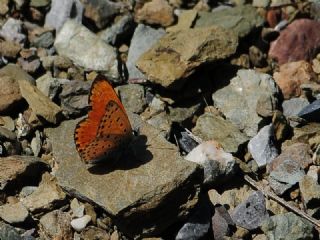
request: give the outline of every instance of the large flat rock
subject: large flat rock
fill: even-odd
[[[93,202],[100,206],[113,216],[118,226],[122,231],[130,236],[138,235],[149,236],[160,232],[186,214],[196,203],[200,184],[203,179],[202,172],[196,164],[185,161],[181,158],[175,146],[165,140],[157,130],[149,125],[140,123],[140,133],[127,149],[125,156],[116,163],[113,168],[104,165],[100,165],[88,169],[81,160],[75,148],[73,137],[74,127],[79,120],[64,121],[58,128],[45,129],[52,144],[54,156],[59,163],[59,168],[56,173],[58,183],[70,194]]]

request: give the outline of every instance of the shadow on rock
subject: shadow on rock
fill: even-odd
[[[151,152],[147,148],[147,137],[144,135],[139,135],[141,136],[134,137],[130,144],[123,149],[120,154],[111,154],[111,157],[105,161],[103,161],[94,165],[90,165],[88,168],[88,171],[93,174],[100,175],[104,175],[116,170],[129,170],[135,168],[137,168],[142,165],[152,160],[153,156]]]

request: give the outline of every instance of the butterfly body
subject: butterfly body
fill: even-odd
[[[89,103],[90,109],[88,113],[88,117],[79,122],[76,127],[74,137],[77,151],[78,151],[81,158],[85,163],[96,163],[102,161],[114,161],[120,156],[121,152],[130,141],[132,137],[132,129],[128,117],[122,104],[109,82],[103,76],[98,76],[94,81],[90,90]]]

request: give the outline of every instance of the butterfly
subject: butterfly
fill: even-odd
[[[74,133],[74,139],[77,151],[84,162],[89,164],[104,161],[106,161],[118,158],[124,146],[130,142],[132,135],[132,128],[123,105],[112,87],[103,75],[98,75],[93,82],[91,88],[88,101],[90,110],[87,117],[80,121],[76,126]]]

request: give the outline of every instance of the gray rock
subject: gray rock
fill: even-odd
[[[56,173],[59,184],[70,194],[78,198],[89,200],[100,206],[117,219],[116,224],[123,232],[129,236],[141,235],[146,236],[159,233],[179,219],[187,214],[197,201],[197,194],[199,190],[199,185],[202,181],[201,171],[197,165],[182,160],[176,147],[165,140],[156,129],[138,120],[129,114],[133,128],[140,126],[140,134],[127,149],[127,153],[119,160],[115,166],[110,168],[105,165],[99,165],[88,168],[81,160],[76,150],[73,138],[75,125],[80,120],[65,121],[57,128],[46,129],[45,131],[52,144],[53,154],[60,162],[59,168]]]
[[[70,206],[70,207],[72,211],[72,217],[75,217],[80,218],[84,216],[84,211],[85,207],[84,205],[79,203],[79,201],[75,198],[71,201]]]
[[[256,136],[255,136],[249,141],[248,146],[248,150],[251,154],[253,158],[256,162],[259,167],[264,167],[269,163],[276,157],[278,156],[278,150],[275,145],[275,141],[274,130],[273,124],[269,124],[261,129]]]
[[[17,134],[16,136],[15,132],[11,131],[4,127],[1,127],[0,125],[0,140],[5,141],[3,140],[14,141],[17,139]]]
[[[38,179],[42,172],[49,168],[47,164],[43,162],[40,158],[35,157],[23,156],[12,156],[8,157],[0,158],[0,190],[4,190],[7,187],[12,186],[16,181],[22,182],[27,179],[30,181]]]
[[[157,29],[152,28],[152,27],[141,24],[139,24],[136,28],[134,32],[134,34],[131,40],[130,46],[128,54],[128,59],[126,64],[128,69],[129,79],[140,78],[144,79],[146,78],[136,67],[136,62],[141,55],[145,52],[150,49],[153,44],[154,44],[165,34],[165,30],[161,28]]]
[[[17,224],[25,222],[25,221],[29,215],[28,210],[19,202],[17,203],[8,203],[4,205],[0,206],[0,217],[7,222],[11,224]]]
[[[194,105],[183,107],[177,106],[173,107],[169,106],[169,117],[172,122],[182,123],[183,122],[194,117],[197,112],[201,109],[201,104],[199,103],[192,104]]]
[[[87,215],[82,216],[84,217],[74,219],[71,221],[71,225],[73,229],[79,232],[83,230],[91,220],[91,216]]]
[[[145,110],[146,104],[145,91],[143,86],[136,84],[128,84],[117,87],[121,101],[126,109],[131,112],[139,114]]]
[[[233,175],[236,171],[236,163],[234,157],[230,153],[226,153],[216,142],[212,141],[206,141],[208,142],[203,142],[196,147],[190,152],[184,158],[189,161],[195,162],[203,166],[204,170],[204,184],[217,184],[218,182],[222,182],[221,179],[225,180]]]
[[[136,25],[132,16],[128,14],[123,16],[110,27],[104,30],[99,33],[100,38],[107,43],[113,45],[115,45],[122,41],[123,41],[134,32],[134,29]]]
[[[263,8],[268,7],[271,1],[269,0],[253,0],[252,5],[252,6],[257,7],[261,7]]]
[[[4,38],[7,41],[12,41],[19,44],[24,45],[24,42],[25,44],[27,38],[25,34],[23,32],[23,23],[19,20],[13,18],[9,18],[6,22],[2,27],[0,31],[0,36]]]
[[[212,97],[215,106],[219,108],[227,118],[236,125],[249,136],[251,137],[255,136],[259,128],[263,122],[263,119],[256,112],[256,107],[260,98],[264,95],[264,100],[268,97],[271,102],[278,102],[278,98],[280,94],[279,89],[273,79],[270,75],[257,72],[253,70],[239,70],[236,77],[231,80],[229,85],[220,89],[213,93]],[[224,97],[228,95],[228,98]]]
[[[30,146],[33,152],[34,157],[35,156],[39,156],[41,150],[42,144],[41,136],[39,131],[37,129],[35,132],[35,136],[33,137],[31,141]]]
[[[208,233],[210,226],[211,209],[208,203],[202,202],[202,203],[194,212],[190,217],[189,219],[182,227],[178,232],[175,238],[175,240],[181,240],[190,239],[194,240],[201,239]]]
[[[239,147],[248,141],[247,136],[241,132],[239,130],[236,126],[229,121],[217,116],[207,113],[205,113],[198,118],[195,128],[192,131],[195,135],[206,141],[214,140],[221,144],[223,148],[226,152],[232,153],[236,153],[239,149]]]
[[[59,96],[63,110],[65,115],[72,116],[78,116],[88,109],[88,96],[91,86],[92,82],[84,81],[75,80],[71,81],[68,81],[62,84],[62,90]]]
[[[83,7],[82,3],[78,0],[67,0],[69,1],[61,0],[52,0],[51,7],[50,11],[46,14],[45,25],[46,27],[50,27],[54,28],[58,32],[62,27],[67,20],[71,18],[75,20],[76,22],[81,23],[82,21],[82,16],[84,8]]]
[[[86,70],[93,70],[98,71],[107,76],[112,80],[118,80],[119,76],[118,67],[118,63],[116,51],[113,47],[107,44],[103,41],[96,35],[90,31],[85,27],[73,20],[68,20],[63,26],[56,38],[54,45],[59,55],[63,55],[67,57],[73,61],[73,63],[84,68]]]
[[[225,239],[226,236],[230,235],[231,231],[231,227],[235,225],[231,217],[228,212],[224,206],[216,206],[215,209],[214,215],[212,218],[212,228],[215,240],[221,240]]]
[[[240,226],[246,229],[251,230],[255,229],[261,226],[262,222],[268,218],[268,214],[267,212],[265,199],[263,193],[259,191],[256,191],[250,195],[246,201],[240,204],[232,211],[231,216],[232,219],[237,226]]]
[[[161,131],[161,135],[167,138],[171,135],[170,134],[172,127],[172,122],[169,118],[167,114],[164,112],[160,112],[160,113],[153,116],[146,121],[149,124],[157,129]]]
[[[20,197],[23,198],[33,193],[38,187],[36,186],[26,186],[22,188],[19,194]]]
[[[297,116],[300,111],[305,107],[308,105],[309,105],[309,101],[305,98],[292,98],[288,100],[284,100],[282,104],[283,114],[287,117],[293,116]]]
[[[61,92],[61,84],[57,78],[53,78],[50,74],[47,73],[36,79],[36,85],[39,90],[46,96],[50,98],[52,100],[56,98],[59,92],[60,90]]]
[[[250,5],[244,5],[242,6],[238,6],[231,8],[227,8],[219,10],[212,12],[199,12],[198,14],[199,16],[195,24],[195,27],[206,27],[214,25],[222,27],[233,31],[240,37],[244,37],[249,34],[252,30],[262,26],[264,22],[263,18],[259,15],[256,9]]]
[[[308,221],[294,214],[295,213],[288,212],[288,213],[272,216],[262,224],[261,228],[266,235],[268,239],[280,240],[281,239],[287,240],[310,239],[314,239],[313,233],[314,229],[313,224]]]
[[[0,225],[0,239],[7,240],[24,240],[20,235],[18,231],[13,227],[9,225],[4,223],[1,220]]]
[[[45,32],[44,32],[35,37],[32,41],[32,45],[39,48],[49,48],[53,45],[54,41],[54,36],[52,31],[47,31]]]
[[[299,185],[300,190],[302,199],[304,204],[305,208],[310,209],[308,208],[312,209],[319,208],[320,206],[320,186],[318,182],[313,178],[309,176],[306,175],[300,180]]]
[[[24,70],[29,73],[36,73],[39,69],[41,65],[40,59],[36,58],[37,59],[25,59],[21,57],[19,58],[18,59],[18,63],[22,68]]]
[[[205,28],[195,28],[168,33],[164,36],[154,45],[147,51],[139,57],[136,65],[148,78],[152,82],[160,85],[166,88],[170,88],[176,90],[181,89],[185,82],[187,77],[193,73],[197,67],[204,63],[208,63],[227,58],[235,52],[238,44],[238,39],[231,31],[215,26]]]
[[[320,108],[320,99],[317,99],[310,104],[306,106],[302,109],[301,110],[297,115],[298,115],[298,117],[302,118],[310,122],[320,122],[320,116],[319,118]]]
[[[41,235],[43,239],[73,239],[73,234],[70,223],[71,221],[71,216],[67,213],[60,210],[55,210],[46,214],[40,218],[40,223],[41,229],[44,231],[40,231],[40,235]]]
[[[28,208],[28,210],[34,213],[40,212],[44,212],[52,209],[56,206],[58,206],[63,203],[66,197],[66,195],[58,185],[57,185],[56,181],[53,176],[48,173],[44,173],[42,177],[42,179],[38,188],[31,194],[21,199],[22,204],[26,207]]]
[[[281,195],[286,191],[296,184],[304,177],[305,173],[298,163],[296,161],[292,161],[289,159],[284,161],[280,164],[272,171],[271,172],[269,176],[269,182],[270,186],[274,191],[277,195]]]

